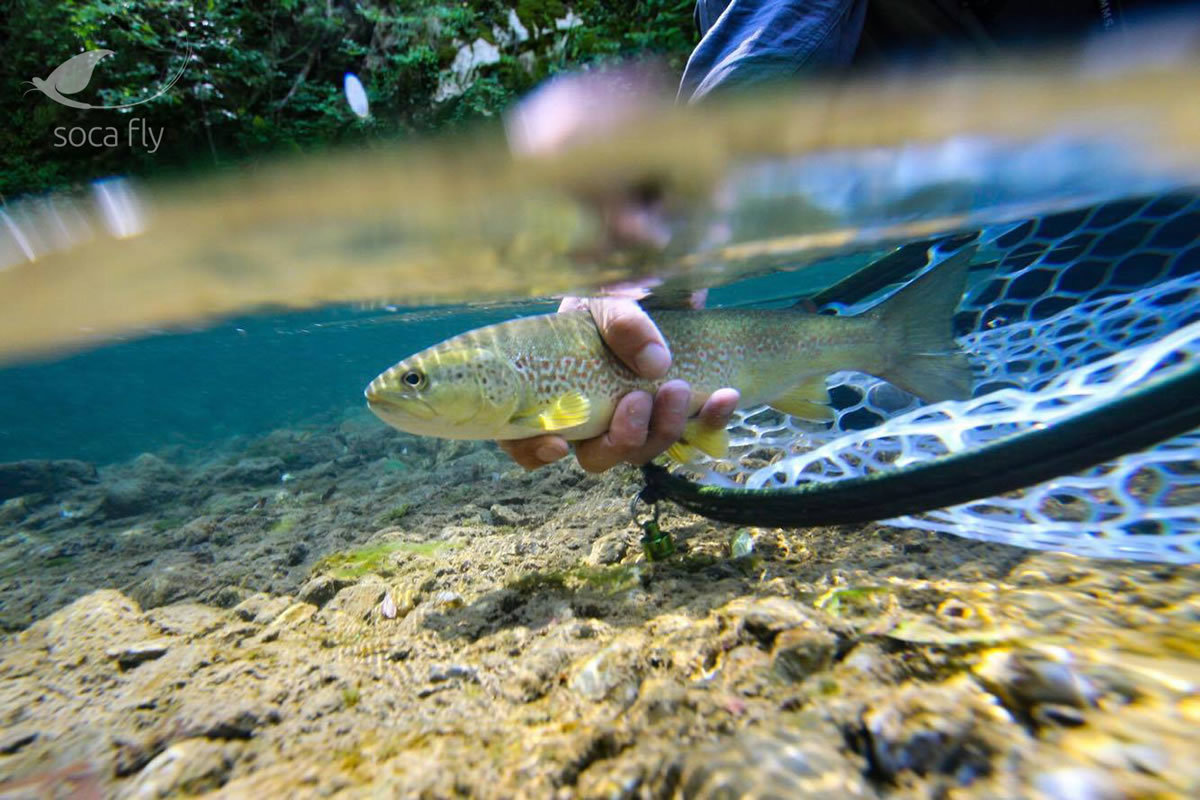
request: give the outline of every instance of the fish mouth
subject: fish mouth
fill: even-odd
[[[372,384],[364,392],[368,407],[377,414],[397,414],[427,420],[433,419],[436,415],[435,410],[425,401],[419,398],[411,397],[396,398],[385,390]]]

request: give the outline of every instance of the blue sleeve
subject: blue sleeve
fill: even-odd
[[[863,29],[867,0],[697,0],[696,19],[703,37],[689,58],[682,80],[678,97],[680,102],[696,102],[716,90],[742,86],[790,77],[804,71],[844,66],[851,62]]]

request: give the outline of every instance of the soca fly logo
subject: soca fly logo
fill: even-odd
[[[115,54],[113,50],[101,49],[91,50],[75,55],[58,66],[44,79],[35,77],[29,82],[34,88],[26,91],[39,91],[55,102],[65,106],[80,109],[124,109],[143,104],[163,95],[172,88],[182,75],[191,57],[191,48],[189,43],[183,63],[175,74],[156,93],[135,102],[116,105],[99,105],[82,102],[65,96],[76,93],[87,87],[98,64],[106,58]]]

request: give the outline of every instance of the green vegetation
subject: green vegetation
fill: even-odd
[[[288,515],[281,518],[270,528],[269,533],[274,534],[285,534],[291,532],[295,527],[298,521],[297,517]]]
[[[358,705],[361,698],[358,688],[354,687],[347,687],[342,690],[342,696],[345,707],[351,709]]]
[[[879,610],[879,603],[892,593],[888,586],[836,587],[829,589],[814,601],[814,607],[835,616],[840,616],[844,614],[859,615],[874,613]]]
[[[614,594],[631,589],[640,584],[643,568],[638,564],[601,567],[582,565],[563,571],[538,571],[527,573],[507,583],[505,587],[525,595],[551,592],[573,592],[588,590],[606,594]]]
[[[411,503],[402,503],[382,514],[381,521],[385,524],[395,524],[407,516],[411,509]]]
[[[348,580],[354,580],[370,573],[388,576],[395,572],[393,556],[398,553],[406,553],[428,558],[436,558],[439,554],[457,548],[456,544],[440,541],[420,542],[387,541],[357,549],[333,553],[323,558],[315,564],[313,570],[314,574],[326,573],[336,578]]]
[[[180,81],[161,96],[125,111],[77,109],[58,104],[35,90],[22,97],[15,79],[8,82],[6,125],[0,130],[0,196],[36,191],[112,174],[145,174],[199,167],[243,165],[261,156],[457,128],[493,117],[516,98],[550,75],[587,64],[654,51],[678,69],[693,43],[692,0],[477,0],[468,4],[421,0],[400,4],[371,0],[289,0],[265,4],[239,0],[129,0],[68,0],[59,3],[13,0],[0,25],[7,71],[17,79],[47,78],[57,66],[84,50],[109,49],[115,53],[97,66],[87,87],[71,95],[84,103],[114,105],[143,101],[185,65]],[[438,94],[461,47],[481,39],[498,47],[499,60],[479,67],[457,94]],[[121,137],[118,145],[63,146],[54,131],[112,125]],[[341,91],[346,71],[360,76],[371,100],[372,118],[362,122],[349,111]],[[164,132],[157,151],[129,143],[129,122],[136,117],[149,129]],[[514,10],[528,36],[520,42],[509,27],[509,10]],[[564,31],[556,27],[569,11],[583,23]]]

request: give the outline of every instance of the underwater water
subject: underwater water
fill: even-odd
[[[910,277],[972,246],[970,281],[953,325],[975,369],[975,398],[931,407],[861,372],[832,375],[833,423],[816,425],[759,408],[740,412],[730,457],[681,470],[709,486],[780,490],[863,478],[862,505],[888,476],[1071,424],[1107,407],[1120,409],[1086,431],[1096,440],[1196,406],[1196,395],[1160,396],[1135,419],[1120,402],[1200,365],[1200,209],[1192,116],[1161,100],[1184,78],[1152,76],[1123,88],[1146,104],[1153,134],[1183,145],[1155,150],[1039,121],[1025,139],[978,133],[999,126],[993,106],[968,102],[955,130],[914,135],[898,116],[881,144],[830,122],[842,147],[779,153],[781,139],[761,142],[760,159],[712,163],[702,185],[669,182],[676,247],[640,262],[610,244],[570,190],[577,173],[528,165],[450,190],[459,164],[420,161],[430,195],[383,204],[358,181],[401,182],[393,155],[299,163],[275,185],[258,177],[193,191],[147,187],[118,214],[144,233],[104,238],[112,219],[48,198],[8,207],[0,250],[0,353],[0,796],[756,797],[1188,797],[1200,792],[1193,740],[1200,725],[1200,448],[1194,428],[1172,431],[1136,453],[931,514],[847,524],[782,524],[766,492],[742,505],[750,518],[724,525],[663,501],[652,516],[674,545],[670,556],[648,547],[650,512],[629,505],[644,484],[633,468],[590,476],[569,460],[527,473],[491,444],[413,436],[388,428],[364,408],[364,385],[399,359],[467,329],[553,309],[557,293],[652,279],[665,291],[710,286],[712,306],[781,307],[814,295],[832,309],[853,314]],[[650,163],[679,164],[653,148],[619,153],[617,165]],[[333,189],[322,226],[299,200]],[[235,195],[245,228],[214,238]],[[1018,474],[1027,466],[1009,456],[990,471]],[[713,129],[686,124],[698,151]],[[602,163],[579,167],[596,180],[613,178]],[[981,84],[993,102],[1013,89]],[[389,232],[388,212],[412,227]],[[970,485],[986,468],[949,479]]]

